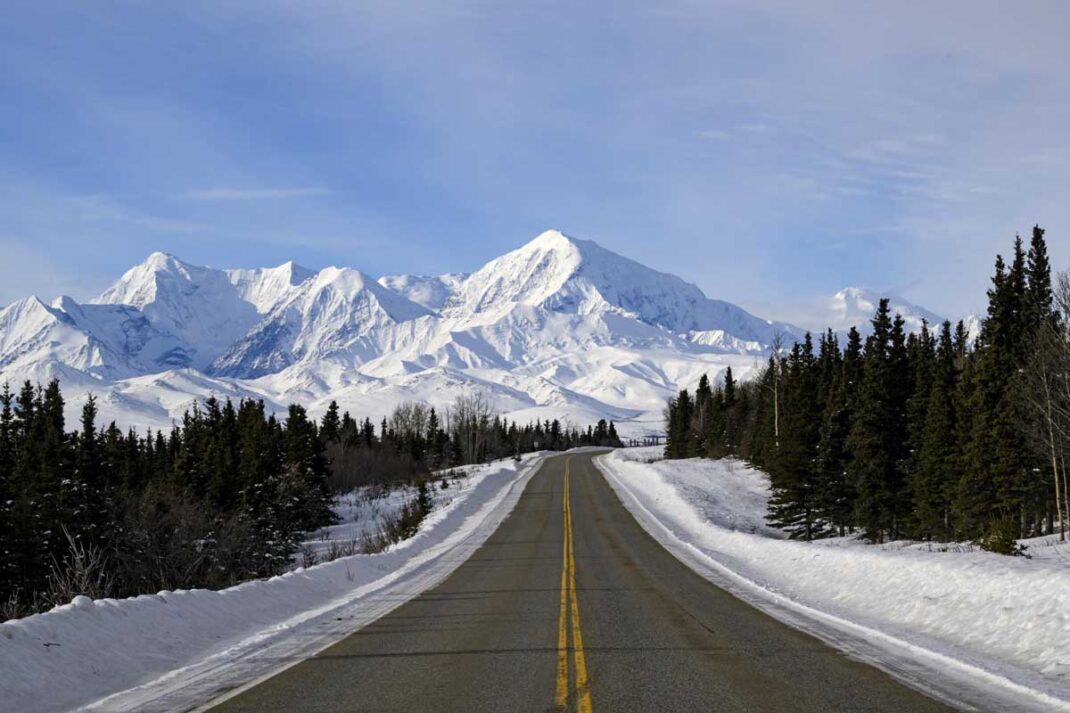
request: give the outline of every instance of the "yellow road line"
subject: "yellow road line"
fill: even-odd
[[[575,568],[574,545],[571,512],[570,498],[566,495],[566,501],[568,512],[567,518],[569,557],[569,589],[571,601],[572,627],[578,699],[577,709],[579,713],[593,713],[588,676],[583,645],[575,580]],[[569,478],[569,465],[570,459],[566,459],[566,484]]]
[[[558,710],[563,711],[568,708],[569,678],[567,648],[567,618],[571,613],[571,629],[574,651],[574,662],[576,674],[577,708],[578,713],[593,713],[581,628],[575,580],[575,564],[570,497],[570,458],[566,458],[563,491],[563,510],[564,532],[561,604],[558,633],[558,662],[555,704]]]
[[[563,551],[561,581],[560,608],[558,631],[558,645],[557,678],[555,701],[555,706],[558,711],[565,711],[568,705],[569,687],[568,644],[568,546],[567,525],[565,525],[565,536],[563,542]],[[567,516],[567,475],[566,473],[564,497],[565,506],[563,511]]]

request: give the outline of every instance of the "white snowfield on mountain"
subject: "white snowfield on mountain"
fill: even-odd
[[[328,267],[316,272],[288,262],[276,268],[223,270],[192,265],[156,252],[87,305],[63,296],[49,305],[31,296],[0,310],[0,378],[13,383],[61,378],[72,424],[87,393],[96,394],[103,422],[114,420],[125,426],[166,428],[197,401],[208,397],[261,398],[276,411],[296,401],[318,415],[333,398],[355,414],[378,419],[402,401],[419,400],[444,408],[459,394],[481,391],[498,411],[517,420],[560,418],[581,426],[604,418],[618,421],[623,435],[661,431],[664,400],[706,375],[718,380],[729,365],[740,379],[762,364],[777,332],[789,343],[803,333],[797,326],[761,319],[730,303],[707,298],[697,286],[608,251],[592,242],[549,231],[467,275],[371,277],[349,267]],[[867,321],[876,298],[857,289],[836,296],[845,307],[829,311],[837,329]],[[939,318],[911,305],[898,303],[912,327]]]

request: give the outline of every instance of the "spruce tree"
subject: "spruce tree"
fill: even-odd
[[[731,366],[727,366],[725,372],[723,386],[723,393],[721,407],[723,411],[724,433],[723,437],[724,449],[726,455],[734,456],[738,452],[737,412],[737,388]]]
[[[340,439],[341,429],[341,420],[339,414],[339,407],[336,401],[332,400],[322,418],[321,423],[320,434],[325,442],[336,442]]]
[[[691,426],[693,414],[693,405],[689,392],[685,389],[679,392],[678,396],[670,401],[667,408],[668,426],[666,449],[666,457],[672,459],[678,459],[690,457],[693,447],[691,436]]]
[[[692,431],[693,445],[691,450],[696,455],[703,451],[705,447],[704,441],[709,427],[708,420],[712,411],[711,399],[713,394],[707,374],[702,374],[695,392],[692,419]]]
[[[923,321],[920,333],[912,333],[908,339],[908,367],[913,378],[907,397],[905,420],[905,458],[902,465],[904,482],[909,494],[903,498],[903,509],[904,515],[913,513],[916,506],[913,502],[914,489],[912,484],[918,474],[922,448],[927,426],[927,419],[931,396],[935,356],[935,343],[929,330],[927,322]],[[913,517],[909,517],[909,526],[902,529],[909,530],[913,534],[915,530]]]
[[[1014,260],[1008,269],[1001,256],[997,256],[987,313],[969,371],[970,383],[963,389],[969,396],[963,409],[969,412],[970,428],[963,447],[962,476],[957,489],[954,505],[957,528],[962,536],[973,539],[981,537],[994,528],[1004,527],[1006,521],[1021,521],[1028,466],[1018,429],[1019,412],[1010,394],[1011,381],[1024,353],[1026,280],[1024,252],[1019,238],[1015,243]]]
[[[772,491],[767,518],[772,525],[785,529],[791,537],[809,540],[820,535],[821,531],[815,499],[815,463],[819,437],[820,416],[818,412],[817,373],[811,336],[807,334],[802,344],[796,344],[789,354],[783,378],[783,411],[780,444],[770,471]]]
[[[847,476],[848,451],[847,442],[851,425],[852,405],[847,377],[842,369],[833,376],[822,419],[815,461],[815,488],[814,507],[823,531],[844,536],[854,521],[854,490]]]
[[[1038,226],[1034,226],[1026,261],[1027,288],[1025,302],[1028,329],[1034,333],[1046,322],[1055,318],[1053,306],[1053,293],[1050,262],[1044,237],[1045,231]]]
[[[929,540],[947,540],[951,535],[950,502],[956,480],[958,451],[957,426],[955,399],[957,372],[954,343],[949,322],[943,322],[930,374],[927,405],[920,436],[915,433],[914,438],[920,442],[911,479],[914,508],[913,518],[916,537]]]
[[[855,413],[848,441],[849,454],[848,475],[857,494],[855,507],[857,522],[869,539],[881,543],[893,532],[898,471],[895,418],[895,406],[892,363],[892,339],[893,327],[887,299],[881,299],[872,324],[872,332],[866,343],[862,364],[861,382],[857,393]]]

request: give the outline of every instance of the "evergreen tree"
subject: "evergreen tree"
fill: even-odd
[[[811,336],[807,334],[802,344],[796,344],[789,354],[783,378],[783,402],[781,439],[770,473],[772,489],[768,517],[770,523],[787,531],[791,537],[809,540],[822,534],[815,500],[816,462],[820,423],[817,372]]]
[[[898,463],[897,458],[894,393],[898,387],[891,382],[894,378],[892,348],[893,327],[887,299],[882,299],[872,323],[872,333],[867,340],[862,363],[862,379],[857,394],[856,411],[848,441],[849,454],[848,475],[856,492],[856,520],[868,538],[879,543],[893,533],[894,523]]]
[[[339,408],[337,402],[332,399],[321,421],[320,433],[325,442],[338,442],[341,432],[341,420],[339,416]]]
[[[706,437],[709,426],[708,420],[712,412],[713,406],[711,402],[713,394],[707,374],[703,374],[700,378],[695,394],[692,415],[692,434],[690,438],[693,444],[690,449],[693,454],[697,455],[705,449],[704,441]]]
[[[822,523],[822,531],[843,536],[852,525],[853,521],[855,494],[847,473],[848,454],[847,441],[850,432],[852,412],[851,389],[845,372],[842,368],[833,378],[822,417],[815,462],[814,480],[815,484],[814,505],[817,520]]]
[[[1026,261],[1026,269],[1027,285],[1025,301],[1026,320],[1029,331],[1034,333],[1047,321],[1055,318],[1053,307],[1053,293],[1050,263],[1043,229],[1038,226],[1034,226]]]
[[[1017,239],[1011,268],[1007,268],[1001,256],[997,256],[995,271],[988,294],[989,306],[969,374],[971,382],[966,389],[969,399],[965,407],[970,417],[970,432],[965,435],[962,476],[957,489],[954,505],[958,530],[962,536],[976,540],[1008,519],[1021,520],[1028,475],[1028,457],[1018,431],[1021,416],[1014,399],[1010,398],[1012,379],[1025,352],[1026,324],[1024,319],[1026,290],[1025,261],[1021,240]]]
[[[944,540],[951,537],[950,502],[956,478],[958,452],[957,423],[955,401],[957,374],[955,347],[949,322],[943,322],[931,371],[928,401],[920,437],[920,444],[911,480],[914,508],[915,537],[931,540]]]
[[[666,450],[666,457],[675,459],[691,457],[695,449],[692,434],[693,404],[689,391],[685,389],[679,392],[679,396],[668,404],[668,428]]]
[[[736,423],[738,399],[736,382],[733,376],[732,367],[728,366],[725,370],[721,403],[723,411],[724,432],[723,439],[725,454],[734,456],[738,451],[738,435]]]

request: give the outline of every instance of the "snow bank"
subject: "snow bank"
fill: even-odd
[[[931,549],[926,545],[897,543],[879,548],[846,538],[810,543],[787,540],[764,523],[768,477],[736,460],[651,461],[661,449],[636,449],[611,453],[596,460],[623,502],[651,534],[696,571],[764,609],[902,677],[956,701],[981,702],[986,709],[999,699],[1001,710],[1070,710],[1070,572],[1063,549],[1049,541],[1039,549],[1045,555],[1032,560],[1000,556],[963,546]]]
[[[0,689],[5,709],[28,713],[83,708],[104,711],[142,711],[187,709],[228,690],[259,680],[312,654],[442,581],[479,547],[509,513],[544,455],[527,455],[520,464],[506,460],[470,469],[467,478],[451,483],[449,499],[424,520],[417,535],[381,553],[347,557],[266,580],[251,581],[222,591],[167,591],[123,600],[78,598],[48,612],[0,624]]]

